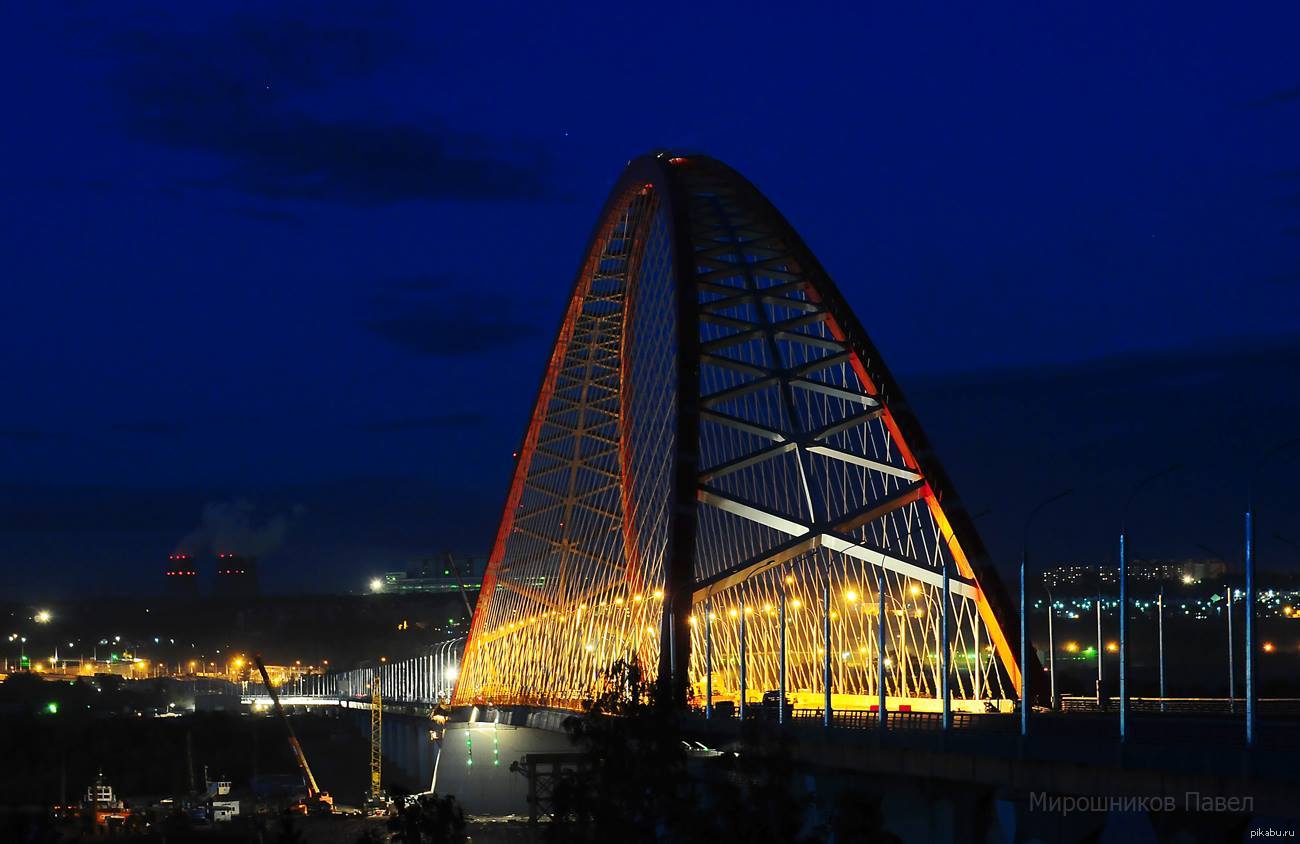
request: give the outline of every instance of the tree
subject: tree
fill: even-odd
[[[750,753],[692,759],[683,734],[679,714],[666,693],[646,678],[638,662],[620,661],[611,665],[585,713],[566,722],[567,732],[588,757],[586,766],[561,774],[552,791],[553,818],[547,834],[555,841],[619,842],[626,844],[654,841],[765,844],[813,844],[818,838],[803,831],[808,799],[794,797],[791,767],[781,748],[754,737]]]
[[[453,796],[440,796],[435,793],[420,796],[406,805],[389,821],[389,828],[403,844],[459,844],[466,841],[466,823],[463,810]]]

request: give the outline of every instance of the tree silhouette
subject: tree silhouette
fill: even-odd
[[[583,715],[571,718],[564,724],[574,742],[586,753],[586,765],[560,775],[552,791],[552,822],[546,831],[550,840],[560,842],[671,842],[721,844],[813,844],[821,840],[816,830],[804,830],[808,798],[796,798],[788,756],[780,746],[755,735],[748,743],[749,752],[693,759],[683,734],[679,715],[666,694],[647,678],[639,662],[618,661],[605,670],[601,686]]]
[[[466,823],[463,810],[453,796],[440,796],[435,793],[420,796],[402,808],[389,822],[389,828],[401,844],[459,844],[468,840],[466,836]]]

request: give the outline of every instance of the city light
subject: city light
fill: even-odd
[[[1075,653],[1079,652],[1080,648],[1078,643],[1072,641],[1066,643],[1065,650],[1069,653]]]
[[[1114,641],[1111,641],[1106,644],[1106,648],[1107,652],[1112,653],[1117,653],[1119,649],[1118,643]]]
[[[859,597],[858,593],[851,589],[845,592],[845,598],[847,602],[852,603],[856,602]]]
[[[380,592],[383,588],[383,582],[380,578],[376,577],[370,580],[369,585],[370,591],[375,592]]]
[[[1273,653],[1276,649],[1274,644],[1270,641],[1265,641],[1262,646],[1264,653]]]
[[[34,619],[37,623],[46,624],[52,620],[52,613],[48,610],[42,609],[35,614]]]

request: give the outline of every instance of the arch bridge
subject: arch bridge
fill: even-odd
[[[725,702],[742,709],[782,690],[793,706],[843,710],[937,710],[945,700],[957,710],[1007,709],[1022,691],[1012,613],[976,530],[897,382],[840,291],[787,221],[755,187],[723,163],[702,156],[661,153],[632,161],[608,198],[579,269],[521,447],[457,681],[455,701],[576,708],[598,688],[604,669],[617,660],[635,661],[657,675],[678,704],[709,708]],[[870,313],[875,320],[899,319],[899,313]]]

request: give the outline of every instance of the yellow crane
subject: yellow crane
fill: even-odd
[[[381,786],[382,760],[382,698],[379,672],[377,670],[372,678],[371,701],[370,762],[370,803],[376,807],[384,804]]]

